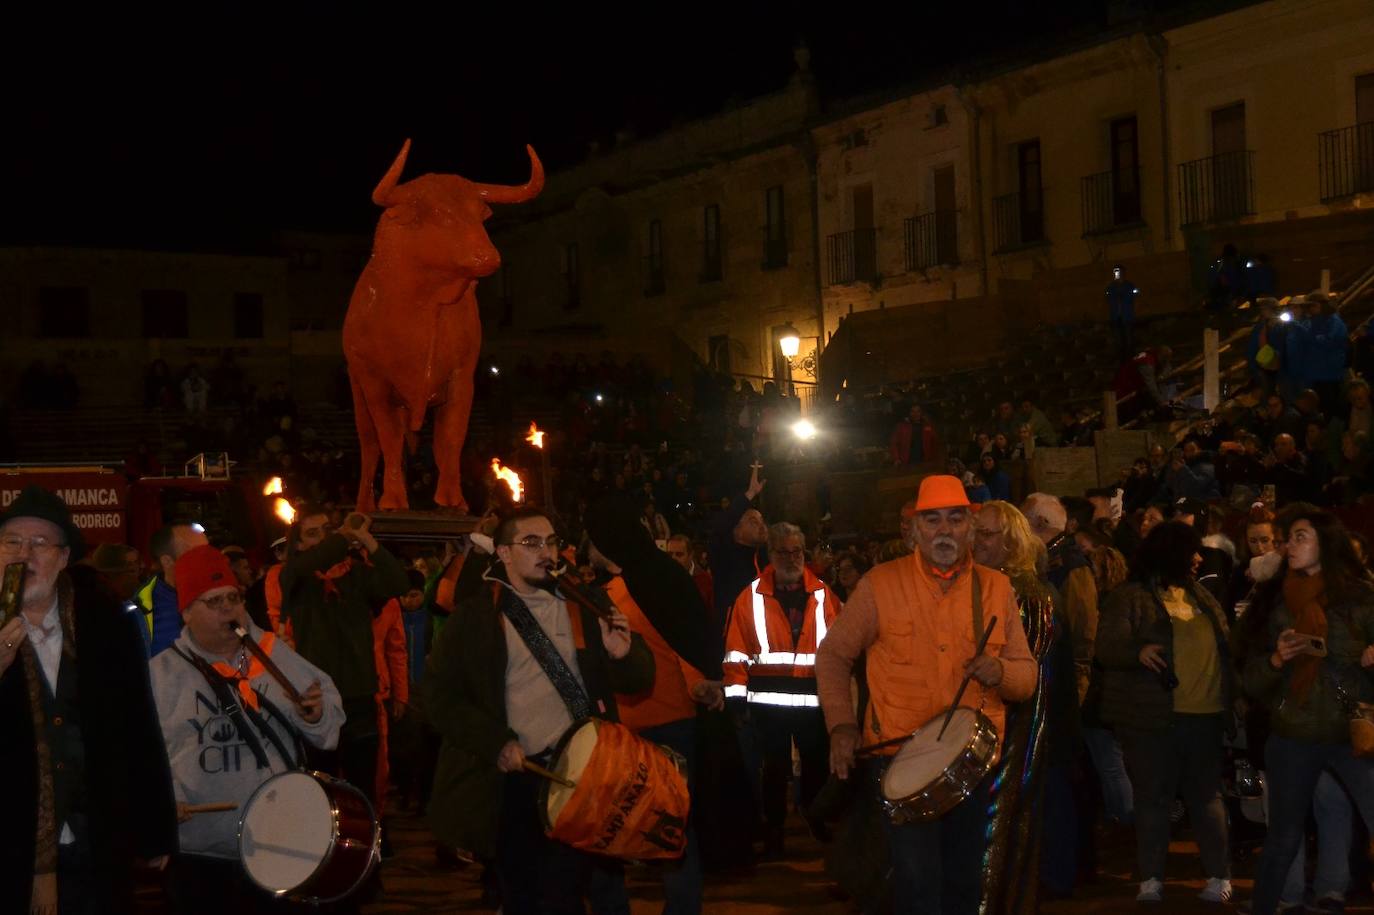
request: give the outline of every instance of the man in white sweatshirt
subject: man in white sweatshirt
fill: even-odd
[[[331,679],[274,636],[253,626],[247,615],[240,586],[225,555],[207,544],[185,553],[175,562],[178,602],[185,626],[170,650],[160,653],[150,664],[152,688],[169,757],[179,818],[180,853],[175,862],[175,910],[200,913],[277,911],[266,894],[249,883],[239,862],[237,828],[243,807],[257,787],[272,776],[302,767],[300,738],[321,749],[334,749],[344,717],[341,698]],[[232,630],[235,623],[244,626],[302,697],[297,706]],[[221,812],[190,813],[188,806],[233,802],[237,809]]]

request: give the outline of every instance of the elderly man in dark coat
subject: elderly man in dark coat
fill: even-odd
[[[0,864],[0,912],[105,915],[134,912],[133,872],[137,862],[161,870],[176,847],[177,825],[166,752],[150,693],[144,645],[114,599],[106,595],[92,569],[70,565],[83,553],[83,541],[66,505],[56,496],[36,486],[23,491],[0,518],[0,565],[21,564],[26,568],[15,615],[0,626],[0,785],[15,787],[6,815],[8,852]]]

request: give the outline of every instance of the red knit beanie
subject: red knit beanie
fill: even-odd
[[[184,612],[187,607],[207,591],[224,586],[238,584],[228,560],[221,551],[209,545],[201,545],[190,550],[177,559],[175,565],[176,586],[179,610]]]

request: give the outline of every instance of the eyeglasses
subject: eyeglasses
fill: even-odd
[[[531,534],[518,540],[509,542],[505,545],[520,545],[532,551],[537,551],[547,547],[555,551],[560,551],[566,542],[557,535],[552,535],[546,538]]]
[[[804,550],[801,548],[790,549],[792,550],[778,549],[772,551],[779,556],[794,558],[798,558],[804,555]]]
[[[237,591],[232,591],[207,599],[201,597],[200,602],[215,611],[221,611],[227,609],[236,608],[242,605],[244,601],[242,594]]]
[[[42,536],[26,537],[15,534],[6,534],[0,537],[0,555],[18,555],[23,549],[26,542],[34,554],[50,554],[65,547],[66,543],[55,543]]]

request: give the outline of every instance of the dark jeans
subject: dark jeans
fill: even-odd
[[[1119,353],[1123,359],[1129,359],[1133,354],[1132,350],[1133,344],[1133,320],[1113,319],[1111,323],[1117,339]]]
[[[88,844],[78,836],[78,841],[67,845],[58,845],[58,899],[59,915],[99,915],[105,900],[100,899],[94,891],[94,866]]]
[[[806,810],[828,778],[829,742],[822,712],[819,708],[797,708],[770,706],[755,703],[750,705],[750,713],[762,745],[762,786],[761,795],[764,818],[770,830],[782,829],[786,818],[788,786],[792,775],[792,747],[795,742],[801,763],[801,807]]]
[[[1306,824],[1317,782],[1323,770],[1329,769],[1346,788],[1366,825],[1374,829],[1374,761],[1354,758],[1349,743],[1315,743],[1271,735],[1265,749],[1266,776],[1269,793],[1268,829],[1256,876],[1252,907],[1255,915],[1268,915],[1276,910],[1289,868],[1305,839]]]
[[[1201,851],[1205,877],[1230,879],[1230,866],[1226,814],[1220,791],[1223,759],[1224,715],[1174,715],[1164,730],[1142,730],[1119,726],[1117,730],[1133,789],[1137,843],[1139,880],[1163,879],[1169,842],[1170,810],[1175,797],[1182,795]]]
[[[983,861],[989,816],[991,778],[985,778],[969,797],[940,819],[897,826],[885,818],[891,858],[892,915],[935,913],[942,915],[975,915],[981,902]]]
[[[662,877],[665,901],[663,915],[700,915],[703,902],[703,879],[698,835],[694,823],[697,797],[692,796],[693,810],[686,832],[687,844],[683,855],[679,860],[665,862],[657,868]],[[593,915],[629,915],[630,907],[624,884],[624,869],[620,862],[602,859],[592,878],[589,896]],[[637,733],[646,740],[669,747],[686,758],[689,790],[693,789],[696,751],[696,718],[689,718],[645,729]]]
[[[502,796],[495,865],[501,888],[503,915],[582,915],[594,863],[592,856],[545,836],[538,810],[538,778],[520,771],[506,775]]]
[[[247,877],[238,860],[194,855],[178,855],[173,859],[170,884],[172,911],[179,915],[292,915],[317,911],[340,912],[357,910],[347,901],[318,909],[307,904],[275,899],[254,885]]]

